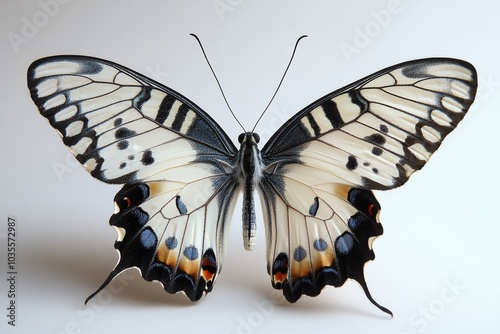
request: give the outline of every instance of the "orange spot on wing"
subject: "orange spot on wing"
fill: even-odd
[[[203,269],[202,272],[203,278],[204,276],[205,281],[207,281],[207,282],[212,280],[215,275],[215,274],[211,272],[208,270]]]
[[[368,207],[368,212],[370,216],[373,216],[373,211],[374,205],[372,204],[371,203]]]
[[[209,259],[205,257],[202,261],[202,274],[204,278],[207,282],[211,280],[212,280],[215,275],[216,268],[215,267],[213,263]]]
[[[276,272],[278,273],[274,274],[274,281],[277,282],[283,282],[286,278],[286,274],[281,272]]]

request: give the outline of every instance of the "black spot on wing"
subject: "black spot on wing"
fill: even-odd
[[[364,138],[364,139],[372,144],[383,145],[385,144],[386,140],[381,134],[373,134],[371,135]]]
[[[123,127],[116,130],[115,134],[115,138],[118,139],[123,139],[131,137],[135,135],[136,133],[136,132],[125,127]]]
[[[141,159],[141,161],[143,164],[145,166],[153,164],[154,162],[155,161],[151,150],[145,150]]]
[[[358,166],[358,162],[355,156],[350,155],[348,158],[347,165],[346,163],[346,168],[352,171],[353,170],[355,170]]]
[[[379,156],[382,155],[383,151],[381,148],[377,147],[373,147],[372,150],[372,154],[377,155],[375,156]]]
[[[117,143],[117,148],[120,150],[124,150],[128,148],[129,146],[129,142],[127,140],[123,140]]]
[[[377,145],[379,145],[372,148],[372,154],[378,156],[382,155],[383,151],[379,146],[383,146],[386,142],[386,138],[382,135],[378,133],[376,133],[368,136],[364,137],[364,140],[370,143]]]

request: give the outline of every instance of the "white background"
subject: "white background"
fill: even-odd
[[[16,1],[0,0],[1,71],[0,110],[2,197],[0,204],[0,332],[73,333],[195,332],[222,333],[320,332],[325,333],[499,333],[500,290],[498,262],[499,204],[500,45],[499,39],[498,1],[412,1],[408,0],[322,1],[209,0],[205,1]],[[348,282],[339,290],[328,286],[317,298],[303,297],[293,306],[279,300],[265,269],[263,227],[261,223],[255,252],[243,251],[238,206],[230,233],[225,264],[212,293],[199,303],[192,303],[183,296],[166,294],[158,284],[147,283],[134,270],[126,273],[84,308],[82,301],[101,284],[118,259],[112,246],[117,234],[107,223],[113,209],[113,197],[120,187],[106,185],[91,178],[68,153],[55,132],[37,112],[26,87],[26,70],[31,62],[43,56],[59,54],[83,54],[109,59],[153,77],[189,97],[216,119],[234,140],[241,131],[230,115],[192,33],[199,35],[234,111],[244,125],[250,129],[272,95],[286,65],[297,37],[306,33],[289,72],[271,108],[257,128],[263,142],[289,117],[318,97],[380,69],[407,60],[438,55],[466,59],[477,67],[480,83],[476,103],[455,132],[450,135],[425,168],[400,189],[376,194],[383,207],[381,218],[386,233],[375,242],[376,261],[366,264],[366,278],[374,298],[395,313],[392,320],[369,303],[356,283]],[[6,226],[9,215],[17,219],[17,327],[7,326]],[[352,54],[344,52],[350,44]]]

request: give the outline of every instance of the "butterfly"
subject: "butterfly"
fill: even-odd
[[[404,184],[415,171],[421,169],[444,139],[460,122],[473,102],[477,88],[477,73],[471,64],[458,59],[432,58],[405,62],[382,70],[319,98],[298,112],[276,131],[260,151],[258,134],[252,131],[239,134],[238,149],[221,127],[200,107],[180,93],[137,72],[107,60],[83,56],[55,56],[36,60],[29,68],[27,78],[31,97],[41,113],[59,133],[64,143],[87,171],[95,178],[106,183],[124,185],[114,198],[115,210],[109,221],[119,234],[114,246],[120,254],[118,262],[101,287],[88,298],[86,303],[125,269],[137,267],[146,281],[159,281],[168,293],[184,292],[193,302],[210,292],[223,264],[225,237],[239,193],[243,194],[242,217],[244,246],[248,251],[254,247],[256,226],[254,191],[259,193],[265,226],[267,270],[274,288],[281,289],[288,302],[296,302],[302,295],[317,296],[326,284],[340,288],[348,278],[357,281],[370,301],[381,310],[392,315],[390,311],[376,302],[368,290],[363,269],[366,262],[375,258],[371,242],[384,232],[379,217],[381,208],[372,191],[393,189]]]

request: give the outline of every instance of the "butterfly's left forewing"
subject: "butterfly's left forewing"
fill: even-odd
[[[353,278],[361,284],[370,300],[383,310],[389,312],[371,298],[364,280],[363,267],[366,262],[373,259],[372,240],[383,232],[379,219],[380,206],[371,190],[390,189],[404,184],[413,172],[421,169],[449,132],[453,130],[464,116],[473,101],[477,87],[477,75],[471,64],[453,59],[425,59],[400,64],[383,70],[323,97],[302,110],[280,128],[264,147],[262,153],[266,168],[259,188],[264,210],[268,247],[268,269],[274,286],[283,290],[285,297],[290,301],[296,301],[302,294],[317,295],[325,285],[341,286],[347,278]]]
[[[92,176],[104,182],[124,185],[115,198],[115,212],[109,222],[117,229],[118,239],[114,246],[120,253],[119,261],[101,289],[123,270],[132,267],[138,267],[145,279],[160,281],[168,292],[183,291],[194,301],[210,290],[222,263],[222,237],[232,211],[237,184],[232,177],[231,162],[237,150],[223,131],[203,110],[175,91],[120,65],[100,59],[80,56],[59,56],[41,59],[33,63],[28,72],[28,83],[32,98],[42,114],[59,133],[65,143],[76,158]]]

